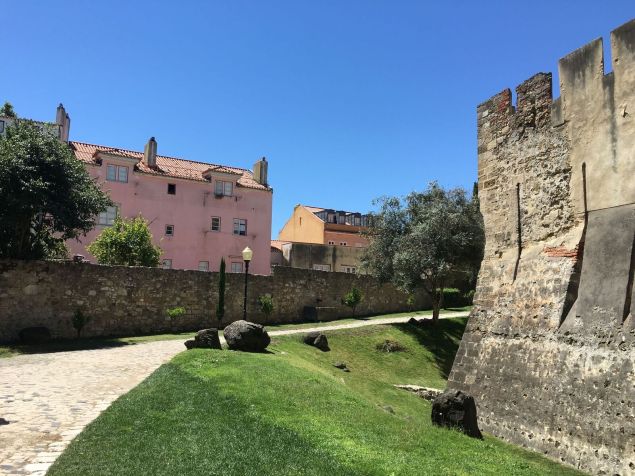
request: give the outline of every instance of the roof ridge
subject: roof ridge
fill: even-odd
[[[159,157],[186,162],[195,163],[203,165],[216,166],[233,168],[245,172],[252,173],[252,171],[245,168],[228,165],[198,161],[176,157],[157,154],[157,157]],[[98,148],[103,147],[111,149],[143,155],[143,152],[133,150],[110,146],[103,145],[73,140],[72,139],[71,143],[76,143],[94,147]]]

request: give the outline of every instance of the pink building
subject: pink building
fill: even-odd
[[[98,226],[79,242],[74,240],[67,242],[71,253],[84,255],[90,262],[95,260],[85,248],[106,227],[111,225],[116,215],[134,217],[140,214],[149,222],[154,240],[163,250],[161,259],[164,267],[218,271],[221,257],[225,258],[228,272],[244,272],[241,250],[248,246],[254,251],[249,272],[266,275],[270,274],[270,256],[272,205],[272,191],[267,182],[267,162],[264,158],[255,163],[253,171],[227,166],[210,164],[157,155],[157,143],[152,137],[148,142],[143,153],[116,148],[73,141],[68,142],[77,158],[85,163],[90,175],[95,177],[117,205],[98,216]]]

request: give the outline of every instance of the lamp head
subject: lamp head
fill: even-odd
[[[246,247],[242,252],[242,256],[244,261],[248,262],[251,261],[253,255],[253,251],[248,247]]]

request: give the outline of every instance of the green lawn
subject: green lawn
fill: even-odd
[[[186,340],[194,337],[194,332],[159,334],[125,337],[71,339],[57,340],[41,345],[24,345],[18,344],[0,345],[0,358],[12,357],[22,354],[33,354],[113,347],[163,340]],[[271,331],[317,327],[363,321],[395,317],[410,316],[416,316],[420,317],[431,315],[432,311],[416,311],[411,313],[398,313],[356,318],[346,318],[333,321],[292,324],[267,325],[266,328]],[[449,309],[442,312],[469,311],[472,307],[462,307],[464,308]]]
[[[405,324],[361,328],[327,333],[332,352],[325,353],[301,343],[297,335],[274,338],[268,354],[256,354],[198,349],[182,353],[160,368],[136,388],[118,400],[79,435],[50,469],[48,475],[119,475],[142,474],[165,475],[335,475],[519,474],[578,474],[536,454],[511,446],[488,436],[483,441],[471,439],[457,432],[433,427],[430,422],[430,403],[391,386],[400,382],[443,388],[465,324],[465,318],[440,321],[436,329],[421,329]],[[385,339],[397,340],[408,349],[404,352],[387,354],[377,351],[375,346]],[[352,372],[346,373],[331,366],[336,361],[345,361]]]

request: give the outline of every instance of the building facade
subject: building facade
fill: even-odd
[[[349,212],[302,205],[296,205],[292,215],[280,232],[278,239],[272,242],[272,247],[279,250],[282,255],[283,265],[293,267],[329,271],[355,273],[359,271],[363,251],[368,245],[368,240],[363,234],[368,224],[368,216],[357,212]],[[279,253],[274,251],[272,255],[272,264],[279,259]]]
[[[85,246],[93,241],[105,227],[111,226],[116,216],[128,217],[143,216],[149,223],[154,240],[162,249],[162,264],[164,268],[195,269],[203,271],[218,271],[221,258],[225,258],[228,272],[244,272],[241,251],[248,246],[254,251],[250,269],[251,273],[270,274],[270,245],[272,202],[272,190],[267,183],[267,163],[264,158],[254,164],[254,172],[240,168],[204,163],[157,155],[157,141],[152,137],[146,145],[144,153],[74,141],[68,142],[77,158],[85,163],[90,173],[108,193],[116,205],[99,215],[96,228],[80,241],[69,241],[71,253],[83,255],[93,261]]]
[[[97,217],[96,227],[80,240],[68,240],[67,245],[72,255],[81,255],[90,261],[95,261],[86,248],[104,229],[112,225],[117,216],[131,218],[140,215],[147,220],[155,243],[162,249],[162,267],[208,271],[218,271],[221,258],[225,258],[227,272],[244,272],[244,265],[241,252],[247,246],[254,250],[249,272],[265,275],[270,275],[272,191],[268,184],[268,162],[263,158],[255,163],[253,170],[186,160],[157,154],[157,141],[151,137],[142,152],[69,140],[70,118],[61,104],[58,108],[55,123],[39,123],[69,145],[77,158],[84,163],[89,173],[116,204]],[[16,119],[0,117],[0,128],[3,132]]]

